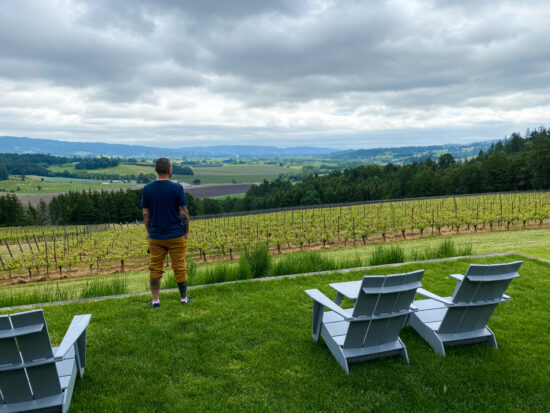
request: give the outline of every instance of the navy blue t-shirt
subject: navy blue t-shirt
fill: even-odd
[[[150,220],[149,237],[153,239],[166,239],[177,238],[183,236],[185,232],[183,222],[180,216],[179,206],[187,206],[187,200],[182,185],[173,182],[169,180],[160,180],[147,184],[143,189],[143,193],[140,207],[149,209]]]

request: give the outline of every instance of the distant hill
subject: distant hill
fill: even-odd
[[[226,145],[205,147],[189,147],[173,149],[132,145],[85,142],[71,142],[48,139],[38,139],[23,137],[1,136],[0,141],[0,153],[10,153],[27,154],[38,153],[69,157],[78,156],[93,156],[104,155],[120,157],[153,158],[162,156],[180,158],[184,157],[201,158],[223,157],[228,158],[243,157],[314,156],[325,155],[334,151],[335,149],[311,147],[299,147],[281,148],[269,146]]]
[[[50,139],[38,139],[22,137],[1,136],[0,141],[0,153],[37,154],[48,154],[67,157],[80,156],[84,157],[104,155],[117,157],[154,158],[162,156],[180,159],[184,157],[197,158],[264,158],[312,156],[330,160],[385,164],[390,163],[403,164],[428,158],[437,159],[442,153],[451,153],[455,159],[461,160],[476,156],[480,150],[486,151],[493,142],[489,141],[461,145],[455,144],[427,146],[416,146],[335,151],[334,149],[318,147],[299,147],[281,148],[270,146],[225,145],[204,147],[189,147],[173,149],[132,145],[85,142],[69,142]]]
[[[344,161],[358,161],[366,163],[388,164],[386,163],[402,164],[409,163],[413,161],[421,161],[430,158],[435,161],[441,154],[450,153],[455,159],[460,160],[468,159],[478,155],[480,150],[486,151],[496,141],[484,141],[467,144],[455,144],[424,146],[415,146],[350,150],[341,151],[332,153],[325,157],[329,159]]]

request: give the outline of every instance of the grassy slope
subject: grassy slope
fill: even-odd
[[[446,358],[438,357],[408,325],[401,334],[411,361],[410,367],[397,358],[380,359],[353,365],[349,377],[341,370],[324,343],[316,344],[311,340],[311,300],[302,291],[311,288],[319,288],[332,297],[328,282],[358,279],[360,274],[339,274],[201,288],[193,291],[196,302],[184,307],[178,305],[176,293],[161,296],[162,307],[157,310],[147,309],[144,297],[44,308],[53,344],[59,344],[73,314],[92,313],[93,317],[88,330],[88,363],[83,381],[77,382],[71,411],[327,411],[546,411],[550,410],[548,337],[550,289],[549,265],[525,259],[520,278],[513,281],[508,291],[513,302],[499,305],[489,324],[497,336],[499,351],[483,344],[450,348]],[[451,294],[455,282],[444,274],[464,272],[470,260],[454,262],[410,265],[375,272],[390,273],[424,268],[426,272],[423,287],[440,294]],[[502,262],[502,257],[475,261],[486,263]]]
[[[20,195],[28,195],[43,194],[65,192],[69,190],[75,191],[88,190],[101,190],[109,188],[126,188],[134,186],[136,184],[115,184],[103,185],[94,181],[91,183],[85,183],[85,180],[79,179],[68,179],[65,181],[46,181],[42,182],[34,177],[31,179],[26,178],[24,182],[17,178],[11,178],[6,181],[0,181],[0,193],[15,191],[14,193]]]
[[[427,245],[433,246],[441,242],[442,239],[452,239],[458,246],[466,244],[471,244],[476,253],[487,253],[505,251],[517,251],[534,255],[550,259],[550,229],[546,228],[544,229],[538,229],[469,233],[464,234],[428,237],[398,241],[399,245],[407,251],[418,248],[423,248]],[[353,254],[368,254],[376,246],[372,244],[363,246],[358,241],[355,247],[347,248],[343,247],[327,251],[327,255],[342,256]]]
[[[550,228],[540,230],[512,231],[504,232],[482,233],[445,237],[431,237],[397,242],[407,252],[416,249],[421,250],[427,246],[436,247],[443,238],[451,238],[457,247],[471,243],[476,254],[514,250],[550,259]],[[364,258],[368,257],[378,244],[369,244],[371,245],[323,250],[319,251],[330,256],[342,258],[359,255]],[[148,270],[111,275],[115,276],[123,276],[127,279],[130,292],[148,291]],[[75,279],[69,279],[53,282],[63,286],[70,285],[77,289],[81,289],[89,280],[97,278],[97,275]],[[13,289],[18,291],[40,288],[44,283],[36,284],[23,284],[2,288],[6,292]],[[172,274],[172,269],[168,268],[166,274]],[[275,262],[279,256],[275,255]],[[191,278],[190,284],[194,283]]]

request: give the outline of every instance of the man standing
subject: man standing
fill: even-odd
[[[157,180],[144,186],[140,208],[142,208],[144,221],[146,227],[149,246],[150,258],[148,267],[150,271],[150,286],[153,299],[148,303],[154,308],[160,307],[159,295],[160,287],[166,253],[170,254],[175,277],[180,293],[182,305],[188,303],[193,300],[187,296],[187,271],[185,263],[185,258],[187,247],[187,239],[189,231],[189,214],[187,208],[187,201],[182,185],[170,181],[172,170],[170,159],[160,157],[156,162]]]

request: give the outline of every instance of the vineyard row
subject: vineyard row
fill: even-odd
[[[284,250],[313,245],[360,243],[364,244],[373,239],[384,240],[397,237],[405,239],[410,235],[421,236],[449,231],[459,232],[466,230],[506,230],[519,227],[543,226],[550,215],[550,193],[505,194],[428,199],[282,211],[242,216],[228,216],[192,221],[188,245],[190,254],[200,255],[205,262],[209,254],[227,255],[232,258],[234,253],[243,251],[260,244],[280,253]],[[30,277],[55,273],[61,276],[66,269],[80,268],[91,272],[107,262],[119,266],[123,272],[129,259],[138,258],[143,262],[146,255],[147,244],[143,224],[58,227],[6,228],[0,229],[0,277],[7,278],[17,275],[26,274]]]

